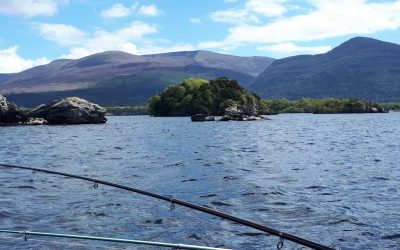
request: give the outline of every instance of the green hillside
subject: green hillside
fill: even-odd
[[[294,100],[305,98],[350,98],[363,99],[382,102],[396,101],[400,101],[400,45],[381,41],[369,38],[358,37],[348,41],[327,53],[318,55],[296,56],[277,60],[254,80],[250,86],[250,88],[264,98],[272,99],[283,98]]]

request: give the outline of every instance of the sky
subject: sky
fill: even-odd
[[[14,73],[61,58],[74,59],[109,50],[117,50],[139,55],[177,51],[204,50],[242,56],[266,56],[278,58],[301,54],[315,54],[324,53],[355,36],[365,36],[400,44],[400,0],[235,0],[47,0],[0,0],[0,73]]]

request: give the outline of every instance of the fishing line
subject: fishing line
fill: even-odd
[[[40,236],[61,238],[74,239],[87,240],[108,242],[121,243],[125,243],[150,246],[165,247],[176,249],[181,249],[202,250],[229,250],[227,249],[191,245],[176,243],[172,243],[149,241],[138,240],[126,239],[114,238],[94,236],[84,235],[79,235],[65,234],[42,232],[26,231],[22,231],[6,230],[0,229],[0,233],[6,233],[24,235],[24,240],[27,241],[29,236]]]
[[[60,245],[64,247],[66,246],[73,247],[79,247],[83,249],[87,249],[87,244],[69,243],[71,242],[64,241],[44,240],[29,238],[29,242],[39,243],[49,245],[49,244]],[[22,239],[18,237],[14,237],[0,236],[0,239],[11,240],[19,241]],[[121,248],[115,248],[108,246],[96,246],[96,249],[100,249],[98,248],[104,249],[117,250],[121,250]]]

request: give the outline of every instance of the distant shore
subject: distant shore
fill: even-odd
[[[278,99],[274,100],[263,100],[269,104],[275,103],[275,104],[266,115],[271,115],[289,113],[316,113],[311,110],[304,110],[304,106],[301,105],[301,100],[297,101],[290,101],[283,99]],[[143,105],[139,106],[121,106],[105,107],[107,111],[107,116],[125,116],[146,115],[150,115],[150,113],[147,106]],[[380,103],[378,104],[387,111],[394,112],[400,112],[400,102],[392,102],[390,103]],[[317,100],[321,101],[325,99],[311,99],[313,100]],[[312,106],[307,106],[311,109],[312,109]]]

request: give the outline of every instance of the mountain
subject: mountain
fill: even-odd
[[[242,57],[216,53],[207,51],[189,51],[147,55],[140,56],[117,51],[109,51],[96,54],[75,60],[65,59],[56,60],[48,64],[32,68],[16,74],[0,74],[0,94],[6,95],[9,100],[28,106],[32,106],[55,99],[73,95],[78,96],[103,105],[133,105],[145,103],[149,97],[161,91],[169,84],[178,83],[184,79],[191,76],[209,79],[224,76],[238,80],[242,85],[247,85],[274,60],[267,57]]]
[[[250,88],[264,98],[286,98],[294,100],[304,98],[324,98],[328,97],[337,98],[355,98],[381,102],[396,101],[400,101],[400,45],[370,38],[360,37],[351,39],[330,51],[324,54],[312,55],[303,55],[290,57],[274,61],[271,65],[250,84]]]

